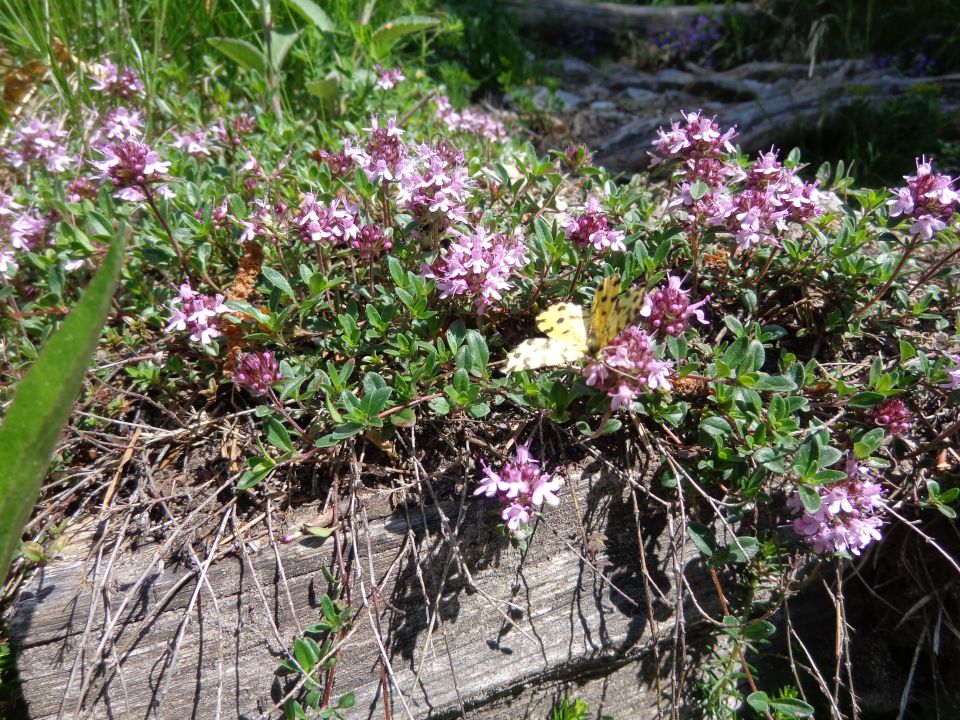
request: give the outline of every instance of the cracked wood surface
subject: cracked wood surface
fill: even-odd
[[[542,521],[525,556],[495,533],[495,505],[479,499],[441,505],[463,555],[469,578],[460,568],[449,543],[441,537],[438,508],[415,505],[390,512],[381,498],[368,497],[369,533],[359,524],[354,529],[367,594],[371,586],[366,547],[378,582],[383,582],[381,625],[396,684],[390,689],[393,718],[459,718],[461,702],[469,718],[542,718],[567,690],[589,700],[593,711],[625,718],[657,717],[654,666],[632,504],[622,482],[592,467],[570,475],[587,530],[604,532],[608,539],[596,562],[604,566],[605,580],[581,556],[583,544],[570,493]],[[320,619],[319,598],[327,589],[320,566],[329,562],[332,540],[317,548],[299,544],[276,545],[289,589],[289,600],[269,536],[248,541],[249,563],[228,532],[220,545],[227,554],[211,564],[206,575],[218,601],[203,584],[188,615],[198,579],[188,567],[169,562],[163,569],[153,564],[156,545],[119,553],[102,593],[97,594],[90,534],[70,544],[66,556],[37,571],[20,592],[11,621],[24,693],[32,718],[235,718],[280,717],[271,707],[291,685],[291,677],[276,674],[285,647],[291,647],[299,628]],[[688,581],[710,608],[709,581],[694,549],[674,558],[663,512],[640,496],[644,545],[652,579],[670,602],[655,599],[652,609],[658,628],[662,655],[669,655],[673,627],[674,563],[684,562]],[[355,631],[343,645],[333,696],[355,689],[358,701],[348,718],[383,718],[378,647],[366,608],[357,609]],[[145,571],[150,576],[122,611],[112,643],[96,654],[107,623],[116,617],[125,594]],[[429,607],[437,600],[440,623],[429,633]],[[168,668],[177,632],[183,633],[172,674]],[[425,599],[412,550],[415,545],[429,603]],[[105,543],[101,569],[112,551],[112,543]],[[271,621],[279,631],[284,647],[276,640]],[[354,581],[354,608],[361,591]],[[262,602],[253,573],[267,598]],[[401,689],[410,715],[400,701]]]

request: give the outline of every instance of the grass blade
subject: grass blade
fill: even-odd
[[[51,336],[37,360],[20,383],[0,429],[0,578],[5,576],[25,524],[31,512],[62,428],[69,416],[108,313],[123,259],[123,241],[119,235],[111,246],[101,267],[58,331]]]

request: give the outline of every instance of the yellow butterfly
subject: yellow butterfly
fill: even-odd
[[[643,288],[632,288],[623,294],[619,293],[621,277],[616,275],[605,279],[596,291],[593,302],[589,310],[575,303],[563,302],[550,306],[537,317],[537,326],[548,337],[533,338],[524,341],[507,355],[506,373],[577,362],[607,346],[626,327],[634,321],[641,307],[644,294]]]

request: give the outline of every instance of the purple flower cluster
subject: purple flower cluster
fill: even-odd
[[[600,199],[596,196],[590,196],[583,213],[577,216],[568,218],[564,226],[567,239],[574,243],[582,249],[592,246],[597,253],[605,253],[611,251],[626,252],[623,231],[611,229],[609,218],[600,211]]]
[[[193,290],[190,285],[185,283],[179,287],[178,296],[171,301],[170,310],[171,314],[165,332],[176,330],[180,332],[189,331],[191,340],[208,346],[213,340],[222,334],[217,320],[218,316],[231,311],[224,303],[224,297],[221,293],[213,296],[203,295]]]
[[[857,555],[874,540],[880,540],[882,521],[879,512],[883,510],[882,487],[874,481],[870,472],[850,457],[847,462],[847,479],[836,484],[817,488],[820,499],[820,508],[814,513],[808,513],[797,491],[788,499],[788,507],[800,516],[793,521],[793,529],[816,553],[847,552]]]
[[[867,420],[877,426],[885,428],[895,435],[901,435],[910,431],[913,417],[903,401],[897,398],[888,398],[867,411],[866,416]]]
[[[818,204],[817,183],[805,183],[797,176],[798,168],[786,168],[779,160],[775,150],[760,154],[757,160],[745,171],[732,158],[734,149],[730,141],[736,135],[733,128],[723,131],[716,121],[694,112],[684,114],[684,125],[674,121],[669,131],[660,130],[651,155],[653,164],[674,160],[680,167],[675,177],[679,190],[669,204],[692,229],[707,226],[718,227],[732,234],[741,247],[747,248],[759,243],[776,244],[789,223],[803,223],[823,213]]]
[[[408,211],[421,226],[431,224],[439,231],[467,220],[466,204],[474,185],[465,166],[463,154],[441,140],[435,144],[421,144],[410,148],[410,160],[400,182],[397,201]]]
[[[930,239],[950,223],[960,205],[960,195],[953,187],[954,179],[949,176],[933,172],[932,163],[923,157],[916,159],[917,174],[904,176],[908,186],[891,190],[896,197],[888,201],[890,216],[914,220],[908,231],[926,240]]]
[[[468,108],[461,111],[454,110],[446,96],[439,96],[436,101],[437,113],[439,118],[444,121],[448,129],[455,132],[461,131],[473,134],[491,141],[498,141],[506,138],[506,130],[504,124],[488,113]]]
[[[117,196],[127,200],[144,200],[143,189],[148,185],[159,181],[169,168],[169,162],[161,160],[158,154],[140,141],[128,139],[100,146],[97,150],[105,159],[93,163],[101,173],[99,178],[102,183],[110,183],[122,191]]]
[[[395,68],[387,70],[378,65],[374,68],[378,74],[377,87],[384,90],[391,90],[395,88],[398,83],[407,80],[401,68]]]
[[[721,37],[720,30],[721,24],[718,18],[700,14],[674,27],[649,33],[649,41],[680,59],[695,58],[698,63],[706,67],[712,67],[715,62],[712,51]]]
[[[65,191],[67,202],[80,202],[84,199],[92,199],[96,198],[99,192],[99,187],[91,181],[89,177],[85,176],[80,176],[75,179],[67,183]]]
[[[211,153],[209,146],[209,137],[207,131],[201,128],[191,132],[175,135],[174,140],[169,146],[180,150],[194,158],[210,157]]]
[[[389,118],[386,127],[381,127],[377,116],[372,116],[370,128],[363,128],[369,134],[362,148],[349,148],[351,155],[364,170],[370,180],[395,181],[401,179],[407,167],[407,150],[402,138],[404,131],[397,126],[395,118]]]
[[[353,240],[350,241],[350,246],[359,253],[361,259],[368,260],[378,257],[384,252],[390,251],[394,245],[390,236],[385,236],[381,228],[376,225],[362,225]]]
[[[219,119],[210,127],[210,132],[223,147],[237,149],[243,144],[244,136],[248,135],[256,126],[256,118],[253,114],[243,113],[234,117],[227,124],[223,119]]]
[[[359,206],[340,196],[336,197],[328,204],[322,204],[317,201],[316,193],[305,193],[301,202],[298,214],[294,220],[301,238],[304,242],[323,243],[332,245],[351,244],[358,238],[360,227],[357,218]]]
[[[667,286],[661,286],[646,294],[640,314],[652,332],[661,331],[667,334],[677,336],[681,335],[686,328],[690,317],[695,317],[701,324],[709,324],[701,307],[710,301],[710,296],[696,303],[690,303],[689,290],[682,289],[682,278],[667,274]]]
[[[491,234],[479,224],[467,233],[451,230],[455,238],[432,265],[424,265],[422,270],[425,277],[435,280],[442,298],[463,297],[473,302],[475,312],[480,315],[495,301],[502,300],[502,291],[510,287],[509,278],[528,263],[527,248],[519,231],[511,237],[503,233]]]
[[[127,100],[144,96],[144,86],[140,78],[132,68],[128,67],[121,68],[105,57],[102,62],[94,64],[91,69],[94,81],[90,88],[95,91]]]
[[[590,358],[582,371],[588,385],[606,392],[611,399],[611,410],[617,410],[622,407],[630,408],[638,396],[648,390],[670,389],[669,373],[674,363],[656,359],[654,342],[648,333],[634,325],[627,328],[594,358]]]
[[[121,106],[112,109],[97,119],[93,119],[91,124],[95,125],[90,141],[91,145],[95,147],[109,141],[138,140],[143,137],[143,114],[137,110],[131,110]]]
[[[540,463],[530,453],[529,443],[517,445],[515,460],[505,463],[498,473],[483,462],[484,476],[479,486],[474,492],[474,496],[483,495],[489,498],[497,498],[501,505],[501,517],[511,534],[517,534],[532,518],[534,513],[541,508],[544,503],[556,507],[560,502],[556,494],[562,485],[562,480],[551,473],[541,472]]]
[[[27,251],[34,250],[41,245],[47,244],[50,240],[50,233],[51,229],[49,219],[41,215],[37,209],[33,208],[25,212],[15,215],[8,225],[7,232],[11,244],[16,250]]]
[[[267,351],[252,353],[247,353],[241,356],[237,364],[233,379],[239,384],[260,395],[267,394],[273,385],[283,379],[278,362],[273,352]]]
[[[12,148],[5,152],[6,159],[16,170],[41,163],[49,172],[58,173],[63,172],[77,164],[77,159],[67,151],[65,143],[68,134],[59,122],[48,122],[34,118],[14,131],[11,138]]]
[[[345,139],[344,143],[345,145],[344,150],[339,152],[333,152],[325,150],[316,150],[313,156],[315,160],[327,164],[332,180],[340,180],[352,173],[356,165],[349,139]]]

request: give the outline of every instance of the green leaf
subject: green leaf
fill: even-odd
[[[819,494],[815,489],[805,485],[800,485],[798,489],[801,499],[805,509],[808,513],[813,514],[819,510],[821,503],[821,499]]]
[[[689,521],[687,530],[689,537],[695,546],[708,558],[713,556],[716,550],[716,542],[713,530],[705,525],[694,521]]]
[[[338,709],[347,709],[351,708],[355,705],[356,699],[354,691],[349,691],[340,697],[337,704]]]
[[[47,341],[38,358],[17,388],[0,430],[0,580],[5,576],[12,556],[19,544],[22,530],[32,510],[61,430],[69,416],[111,306],[111,301],[123,261],[123,239],[117,234],[95,276],[60,328]]]
[[[807,703],[796,698],[769,699],[769,708],[779,713],[784,718],[794,718],[813,717],[815,712],[813,707]]]
[[[301,35],[303,31],[291,31],[285,32],[271,31],[271,64],[274,71],[279,71],[287,55],[295,42]]]
[[[289,5],[307,20],[313,23],[320,31],[331,33],[335,31],[335,26],[326,12],[312,0],[286,0]]]
[[[416,414],[413,408],[404,408],[394,413],[389,416],[391,424],[397,427],[413,427],[416,423]]]
[[[249,42],[235,38],[219,37],[209,37],[208,42],[219,51],[246,69],[253,70],[266,74],[265,60],[262,52],[255,46]]]
[[[747,698],[747,702],[755,711],[762,713],[767,713],[769,706],[769,698],[766,692],[758,691],[750,694]]]
[[[440,19],[427,16],[402,16],[386,23],[375,31],[372,36],[373,45],[378,52],[385,53],[398,41],[402,38],[409,35],[424,31],[439,24]]]
[[[271,285],[279,290],[290,298],[295,300],[296,296],[289,282],[283,274],[276,270],[267,266],[263,266],[260,271],[266,279]]]
[[[336,80],[330,79],[324,79],[307,82],[304,86],[307,91],[324,101],[328,102],[336,99],[340,92],[339,84]]]
[[[275,448],[287,452],[293,452],[293,445],[289,434],[285,426],[276,418],[270,417],[265,421],[266,437],[268,443]]]
[[[753,387],[754,390],[759,391],[789,392],[797,389],[797,386],[792,379],[782,376],[767,376],[759,379]]]
[[[868,391],[859,393],[850,398],[846,405],[852,408],[869,408],[883,401],[886,397],[881,393]]]
[[[738,563],[745,563],[755,556],[760,549],[760,543],[757,538],[750,536],[744,536],[728,543],[726,548],[730,555],[730,561]]]

